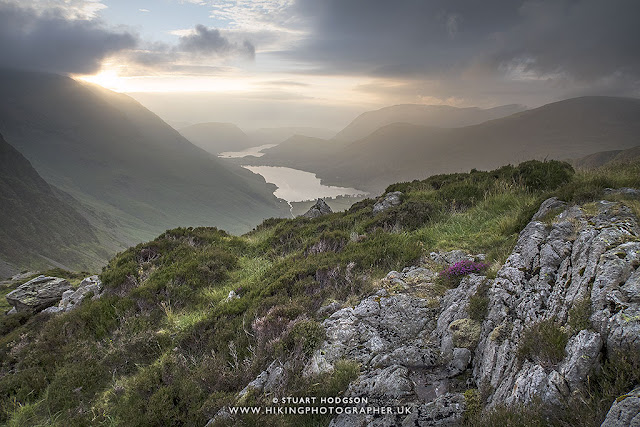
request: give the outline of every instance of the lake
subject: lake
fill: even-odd
[[[297,202],[327,197],[335,197],[341,195],[360,195],[367,194],[366,192],[358,189],[323,185],[320,180],[315,174],[308,172],[286,167],[262,166],[242,166],[245,168],[264,177],[267,182],[276,185],[278,188],[274,193],[276,197],[283,199],[289,202]]]
[[[241,151],[233,152],[223,152],[218,154],[218,157],[225,158],[240,158],[248,156],[260,157],[264,155],[262,151],[276,146],[278,144],[266,144],[261,146],[251,147]]]

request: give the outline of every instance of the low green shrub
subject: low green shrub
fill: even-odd
[[[486,295],[486,290],[483,292],[478,292],[470,297],[468,311],[470,318],[475,321],[482,323],[485,319],[487,315],[488,311],[489,299]]]
[[[325,332],[323,326],[312,320],[304,320],[295,324],[291,331],[284,337],[277,348],[276,353],[283,357],[291,356],[293,354],[297,354],[301,356],[305,359],[311,357],[316,348],[321,344],[325,337]]]
[[[540,191],[544,191],[553,190],[570,181],[575,172],[571,165],[565,162],[554,160],[546,161],[542,162],[533,160],[522,163],[518,166],[517,177],[524,185],[533,190]]]
[[[517,355],[520,361],[530,360],[540,364],[545,367],[553,367],[563,360],[568,339],[568,335],[556,321],[554,318],[541,321],[523,330],[517,350]]]
[[[569,311],[568,323],[572,331],[575,333],[585,329],[592,329],[590,319],[592,311],[591,304],[591,300],[589,296],[588,296],[583,299],[575,303]]]
[[[546,412],[544,407],[538,401],[526,404],[519,404],[507,406],[502,404],[496,406],[490,410],[471,414],[464,422],[464,426],[475,427],[547,427],[555,425],[550,419]]]

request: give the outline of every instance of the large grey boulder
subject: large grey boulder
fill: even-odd
[[[395,192],[391,192],[385,195],[385,197],[376,202],[373,207],[373,213],[376,214],[384,211],[395,206],[400,205],[401,201],[402,192],[397,191]]]
[[[446,426],[459,424],[465,409],[464,398],[460,393],[450,393],[448,380],[466,370],[471,358],[471,352],[466,349],[455,349],[452,353],[450,360],[444,360],[432,338],[441,308],[440,304],[416,294],[415,290],[427,290],[437,274],[423,267],[409,267],[400,272],[390,272],[383,282],[394,289],[399,288],[401,293],[391,293],[384,289],[361,301],[357,306],[340,309],[323,322],[327,339],[313,355],[303,372],[304,376],[310,377],[333,370],[336,362],[345,359],[359,362],[361,374],[349,387],[344,397],[367,399],[366,407],[395,408],[392,412],[381,414],[356,413],[337,415],[329,426],[338,427],[361,425],[385,427],[398,426]]]
[[[636,387],[635,389],[628,393],[617,398],[600,427],[640,427],[640,387]]]
[[[324,215],[333,213],[332,209],[329,206],[322,198],[319,198],[313,206],[305,213],[301,216],[308,218],[316,218]]]
[[[100,298],[103,287],[102,283],[96,274],[86,278],[81,282],[77,289],[70,289],[64,292],[63,293],[59,303],[56,305],[46,308],[43,312],[53,314],[67,312],[76,308],[84,299],[86,297],[90,295],[95,299]]]
[[[38,312],[55,305],[60,301],[64,292],[71,289],[71,286],[67,280],[61,278],[49,277],[42,275],[21,285],[16,289],[6,295],[7,302],[14,306],[17,312]]]

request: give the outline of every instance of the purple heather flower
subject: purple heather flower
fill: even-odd
[[[461,277],[473,273],[478,273],[482,272],[487,269],[488,265],[484,263],[480,263],[468,260],[464,260],[456,263],[444,270],[439,273],[440,276],[450,277],[448,278]]]

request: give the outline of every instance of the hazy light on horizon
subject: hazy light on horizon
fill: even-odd
[[[3,0],[0,5],[0,65],[67,74],[120,92],[143,94],[217,94],[260,103],[269,99],[291,117],[279,117],[276,121],[301,124],[323,108],[345,107],[350,113],[394,104],[411,103],[488,107],[514,103],[535,106],[575,96],[589,95],[640,96],[640,29],[635,18],[640,12],[640,2],[633,0],[596,1],[592,0],[493,0],[482,2],[355,0],[261,0],[256,2],[233,0],[128,0],[31,0]],[[255,108],[248,112],[238,111],[237,121],[255,121]],[[316,108],[301,119],[297,109]],[[165,110],[171,120],[183,120]],[[268,116],[270,106],[263,105]],[[337,126],[338,120],[327,120]]]

